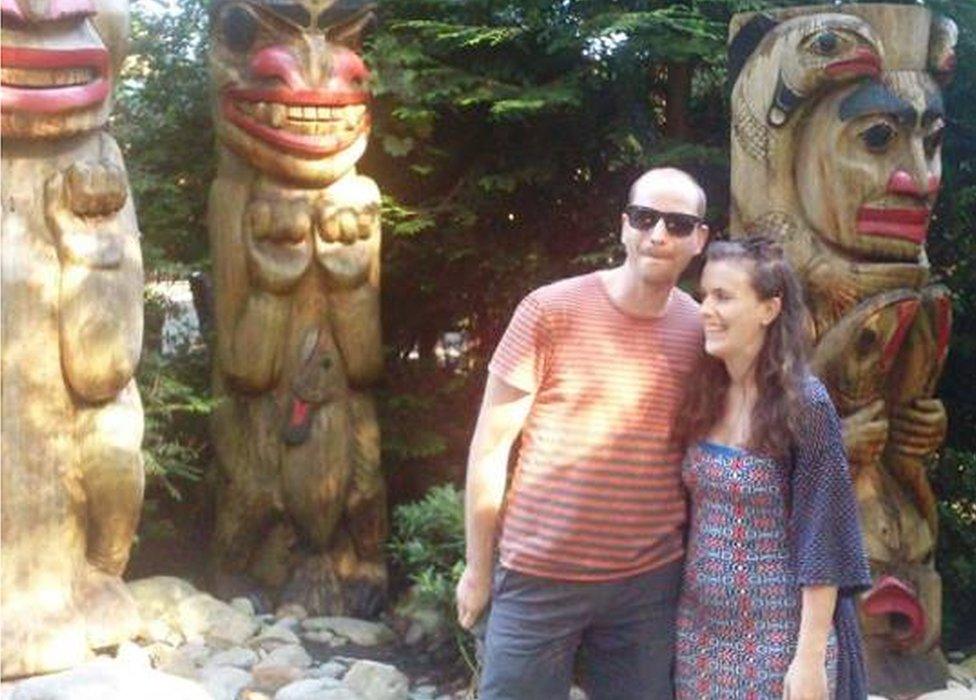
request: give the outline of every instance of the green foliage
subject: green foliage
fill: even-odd
[[[463,494],[450,484],[432,487],[421,501],[399,505],[393,512],[392,534],[388,544],[388,550],[394,563],[400,567],[414,587],[421,600],[435,606],[452,625],[459,652],[473,670],[471,647],[473,639],[456,623],[455,590],[463,569],[465,543],[464,539]]]
[[[976,630],[971,622],[976,618],[976,549],[976,453],[949,449],[942,457],[933,479],[933,485],[939,498],[940,534],[937,567],[942,575],[944,610],[943,634],[947,648],[963,648],[976,645]]]

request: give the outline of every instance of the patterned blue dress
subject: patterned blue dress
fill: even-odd
[[[827,674],[832,696],[844,700],[864,697],[863,666],[852,595],[871,583],[862,548],[855,501],[841,441],[839,422],[823,386],[812,377],[805,388],[808,405],[803,426],[809,428],[788,465],[755,453],[707,442],[698,443],[687,452],[682,474],[690,496],[691,521],[682,593],[678,609],[675,678],[676,697],[680,700],[704,699],[779,700],[782,694],[782,682],[795,651],[799,631],[802,585],[838,585],[839,598],[827,649]]]

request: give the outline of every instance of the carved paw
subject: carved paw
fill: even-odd
[[[351,176],[341,180],[328,189],[324,197],[316,205],[314,217],[316,237],[316,257],[333,282],[339,286],[347,288],[359,285],[366,279],[378,253],[378,238],[380,223],[380,192],[374,181],[363,176]]]
[[[245,212],[243,225],[245,242],[252,273],[260,286],[272,292],[281,293],[292,289],[308,268],[312,253],[311,237],[312,225],[312,211],[307,199],[271,198],[260,197],[251,201]]]
[[[114,215],[125,205],[128,195],[125,172],[116,164],[101,162],[82,162],[72,165],[62,173],[57,173],[48,180],[45,193],[45,212],[61,257],[69,262],[95,268],[113,268],[120,264],[124,254],[124,236],[136,233],[123,231]]]
[[[884,401],[879,399],[843,419],[842,430],[845,448],[854,477],[864,469],[878,463],[888,440],[889,422],[884,413],[885,407]]]
[[[934,399],[916,399],[910,403],[894,407],[891,417],[890,440],[892,447],[904,454],[917,457],[925,457],[936,451],[945,438],[947,427],[947,417],[942,401]]]

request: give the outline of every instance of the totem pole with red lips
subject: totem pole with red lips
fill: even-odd
[[[370,390],[383,370],[379,312],[380,195],[375,182],[356,173],[355,166],[366,146],[370,125],[368,71],[358,52],[364,29],[373,21],[371,4],[362,0],[217,0],[212,7],[212,70],[219,163],[210,198],[209,221],[215,281],[217,331],[214,385],[218,403],[212,421],[221,475],[218,496],[215,561],[217,591],[228,596],[256,585],[278,602],[300,602],[313,614],[375,615],[385,598],[386,576],[382,545],[387,531],[385,486],[380,469],[379,429]]]
[[[934,393],[948,350],[951,306],[948,289],[931,281],[924,243],[941,176],[940,152],[945,116],[940,87],[952,74],[957,29],[952,22],[916,5],[852,5],[792,8],[771,13],[736,15],[730,28],[729,65],[732,84],[732,235],[761,233],[781,239],[805,286],[815,341],[814,369],[827,385],[841,415],[875,583],[860,605],[873,689],[883,694],[944,687],[945,665],[938,647],[941,623],[941,582],[933,564],[938,512],[925,469],[944,439],[947,415]]]
[[[139,630],[136,608],[120,577],[126,566],[142,503],[144,478],[140,449],[144,416],[133,376],[141,352],[143,274],[135,214],[121,152],[106,130],[113,78],[125,54],[129,7],[124,0],[2,0],[2,85],[0,91],[2,146],[2,631],[2,675],[6,677],[58,670],[84,661],[94,648],[117,644]]]

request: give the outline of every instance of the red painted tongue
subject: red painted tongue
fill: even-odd
[[[926,626],[925,614],[912,588],[894,576],[887,575],[880,578],[871,590],[865,595],[862,605],[864,612],[870,616],[876,616],[896,614],[904,616],[908,621],[908,625],[894,630],[895,638],[905,646],[909,646],[924,637]]]

